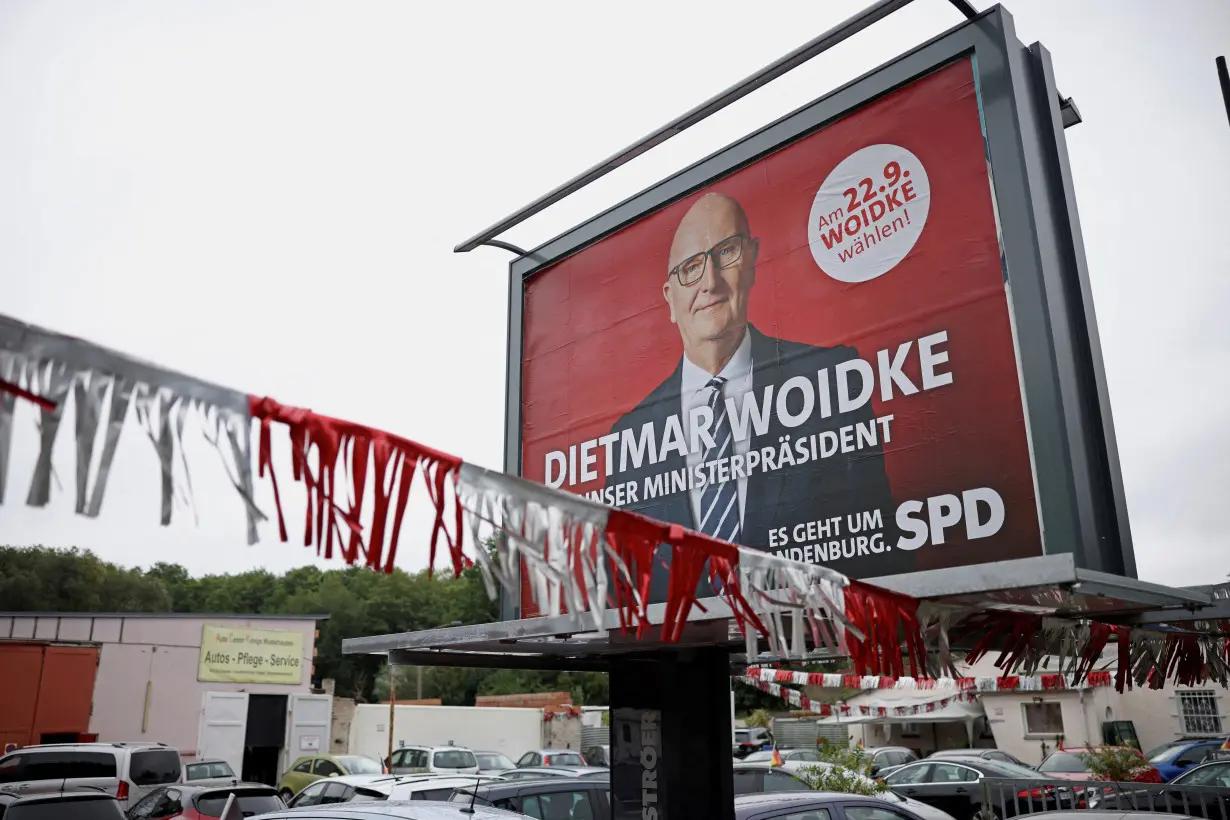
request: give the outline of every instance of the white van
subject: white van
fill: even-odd
[[[134,804],[156,787],[182,781],[182,764],[178,751],[161,744],[139,743],[96,743],[48,744],[25,747],[0,757],[0,788],[23,795],[79,790],[84,787],[102,789],[115,796],[124,810]]]
[[[409,746],[397,749],[393,752],[390,769],[393,774],[479,774],[478,760],[470,749],[454,746],[433,747],[415,746]]]

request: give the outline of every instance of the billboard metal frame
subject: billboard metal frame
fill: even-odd
[[[521,425],[524,280],[653,212],[820,129],[852,111],[957,59],[972,58],[981,106],[1008,282],[1045,554],[1069,553],[1082,569],[1135,578],[1136,568],[1093,303],[1064,134],[1065,120],[1048,51],[1038,43],[1026,47],[1018,41],[1012,16],[998,5],[675,174],[512,261],[509,270],[508,346],[504,469],[510,474],[521,475]],[[501,619],[520,618],[519,586],[502,594]]]

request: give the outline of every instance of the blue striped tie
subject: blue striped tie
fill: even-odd
[[[717,481],[706,486],[701,497],[699,531],[703,533],[728,542],[737,543],[741,533],[741,524],[736,480],[730,479],[724,482]],[[702,460],[706,463],[722,458],[729,458],[733,453],[733,435],[722,394],[726,378],[714,377],[705,385],[712,390],[708,403],[716,421],[712,428],[715,445],[705,452]]]

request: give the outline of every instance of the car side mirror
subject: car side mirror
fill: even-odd
[[[881,767],[877,764],[872,766],[870,769],[870,774],[873,778],[879,774]]]

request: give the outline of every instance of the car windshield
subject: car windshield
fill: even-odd
[[[453,769],[472,768],[478,765],[472,752],[460,749],[435,752],[433,756],[433,767],[440,769]]]
[[[343,756],[336,759],[349,774],[382,774],[381,767],[374,761],[368,758],[359,756]]]
[[[575,753],[557,753],[549,755],[549,765],[555,767],[586,767],[585,760]]]
[[[1163,744],[1148,751],[1144,756],[1152,762],[1156,756],[1161,755],[1173,750],[1175,751],[1185,743],[1181,741],[1179,742],[1171,742]]]
[[[271,789],[267,792],[236,793],[238,808],[244,817],[252,816],[281,809],[285,806],[274,790]],[[214,818],[221,817],[231,792],[208,792],[198,797],[195,803],[197,812],[204,817]]]
[[[1080,757],[1074,754],[1063,752],[1056,752],[1047,757],[1038,768],[1038,772],[1073,773],[1083,773],[1088,771],[1088,766]]]
[[[477,753],[475,757],[480,768],[485,769],[498,770],[513,769],[515,766],[510,759],[501,754],[485,753]]]
[[[1185,750],[1186,746],[1174,746],[1170,747],[1165,747],[1159,750],[1154,750],[1149,754],[1148,759],[1151,763],[1169,763]]]
[[[134,751],[130,760],[130,778],[133,783],[140,786],[146,786],[178,782],[181,776],[181,761],[177,751],[169,749],[148,750]]]
[[[744,760],[744,762],[756,762],[772,760],[774,754],[770,751],[759,751],[748,755]]]
[[[745,729],[739,729],[735,731],[735,736],[736,742],[746,742],[750,740],[750,732]]]
[[[124,814],[115,799],[82,800],[78,799],[69,801],[42,801],[10,806],[4,816],[5,820],[124,820]]]
[[[188,780],[197,780],[215,778],[234,778],[233,772],[227,763],[219,761],[188,764],[186,768]]]

